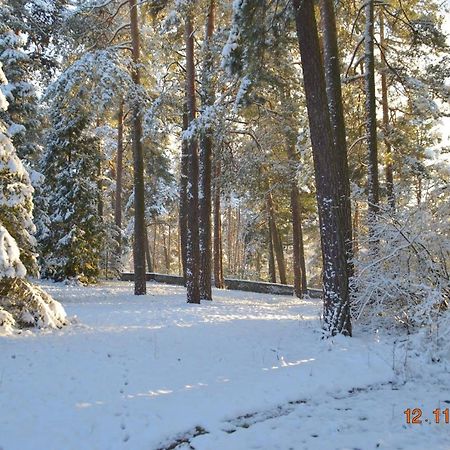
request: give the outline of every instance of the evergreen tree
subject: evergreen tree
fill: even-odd
[[[88,282],[95,281],[99,275],[100,253],[102,248],[103,232],[102,219],[99,215],[98,204],[98,166],[101,156],[98,138],[89,133],[89,116],[78,99],[72,103],[70,111],[66,109],[61,110],[57,105],[52,109],[52,129],[48,136],[42,170],[46,180],[44,192],[49,206],[48,216],[49,220],[47,236],[42,241],[43,255],[42,255],[44,275],[57,280],[73,278]]]
[[[0,208],[1,210],[0,223],[5,227],[16,242],[21,254],[21,260],[30,275],[35,275],[38,273],[35,252],[36,242],[34,237],[35,229],[33,222],[33,188],[31,184],[30,178],[21,161],[17,155],[16,150],[7,133],[5,124],[0,120],[0,142],[1,146],[0,163]],[[7,108],[8,103],[5,97],[0,90],[0,106],[3,110]],[[1,76],[0,83],[5,85],[7,81],[2,71]]]
[[[63,308],[41,289],[33,285],[25,279],[28,270],[28,274],[35,275],[36,268],[35,255],[32,250],[34,246],[34,239],[31,234],[34,230],[34,226],[32,222],[33,191],[28,174],[19,158],[13,145],[5,131],[5,126],[0,119],[0,327],[10,331],[16,326],[60,327],[66,323],[66,315]],[[5,110],[9,104],[0,90],[0,110]],[[7,83],[0,62],[0,84]]]

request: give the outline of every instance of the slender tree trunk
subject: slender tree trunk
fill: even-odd
[[[201,133],[200,144],[200,152],[199,163],[200,167],[199,220],[200,267],[200,275],[199,286],[201,299],[212,300],[211,281],[211,261],[212,257],[211,228],[211,185],[212,163],[212,153],[213,143],[212,130],[208,129]],[[213,57],[211,49],[211,42],[214,31],[215,19],[215,0],[210,0],[206,29],[204,47],[204,63],[202,71],[202,109],[204,111],[214,103],[214,93],[212,87],[212,81]]]
[[[346,136],[346,131],[342,98],[340,61],[339,56],[335,15],[334,4],[333,0],[320,0],[320,7],[322,22],[322,26],[324,41],[324,65],[328,102],[334,142],[336,150],[336,157],[338,161],[339,177],[341,181],[339,185],[340,191],[340,205],[341,213],[345,227],[345,237],[347,256],[348,274],[349,278],[353,276],[353,262],[352,225],[349,175]]]
[[[103,220],[104,214],[103,188],[102,173],[102,161],[100,155],[99,156],[97,170],[97,177],[98,199],[97,204],[98,202],[98,215],[101,220]]]
[[[386,181],[386,186],[388,203],[391,209],[395,211],[395,200],[393,175],[392,154],[392,150],[388,135],[390,130],[389,117],[388,85],[387,82],[387,63],[386,59],[387,47],[385,42],[384,19],[384,15],[381,9],[379,17],[380,21],[380,45],[382,50],[381,57],[383,64],[381,72],[382,109],[383,111],[383,131],[384,135],[386,167],[385,171]]]
[[[196,138],[191,138],[188,144],[189,157],[188,158],[188,182],[186,192],[187,193],[188,217],[187,241],[186,258],[186,276],[187,298],[188,303],[200,303],[199,278],[199,235],[198,212],[198,144]],[[186,14],[185,23],[186,65],[186,88],[188,124],[190,124],[194,121],[196,114],[195,70],[194,51],[194,33],[191,14],[190,11]]]
[[[181,253],[182,271],[185,286],[187,281],[186,270],[187,266],[186,257],[187,242],[188,214],[187,191],[189,157],[188,142],[183,138],[181,146],[182,153],[181,156],[180,196],[179,211],[179,237]],[[187,102],[185,101],[183,105],[183,131],[187,131],[188,125]]]
[[[153,264],[152,266],[154,271],[157,272],[158,270],[157,250],[158,229],[158,225],[156,221],[155,220],[154,226],[153,237],[153,252],[149,251],[148,254],[152,253],[153,255]]]
[[[286,269],[283,248],[281,238],[278,229],[277,229],[274,211],[273,200],[271,193],[269,192],[266,197],[268,213],[269,215],[269,225],[271,229],[272,238],[274,251],[277,262],[280,279],[280,284],[287,284],[286,273]]]
[[[290,164],[292,165],[292,170],[291,177],[292,179],[290,201],[291,211],[291,218],[293,230],[293,262],[294,284],[294,294],[301,299],[307,292],[307,283],[303,236],[300,200],[300,196],[297,184],[297,157],[295,153],[295,136],[287,132],[286,139],[286,149]]]
[[[326,85],[315,16],[313,0],[293,0],[299,45],[302,61],[304,83],[314,161],[317,197],[322,250],[323,268],[324,328],[327,334],[333,335],[339,333],[351,335],[348,276],[345,239],[345,222],[340,213],[340,196],[342,192],[340,174],[340,161],[336,154],[326,92]]]
[[[257,280],[259,281],[261,278],[261,256],[259,252],[257,250],[256,255],[256,262],[255,267],[256,265],[256,270]]]
[[[102,143],[98,142],[98,150],[97,173],[97,209],[98,215],[101,221],[103,221],[104,211],[103,190],[102,169],[102,165],[101,144]],[[97,117],[96,126],[98,129],[101,125],[100,121]]]
[[[166,273],[169,274],[170,272],[170,271],[169,252],[167,244],[167,239],[165,233],[163,233],[163,246],[164,258]]]
[[[296,183],[291,186],[291,212],[293,232],[293,260],[294,282],[294,294],[299,298],[303,298],[307,293],[307,285],[306,268],[304,252],[303,233],[302,226],[301,211],[299,201],[299,192]]]
[[[146,226],[145,227],[145,253],[147,266],[147,270],[149,273],[153,272],[153,266],[151,257],[151,253],[150,248],[148,236],[148,230]]]
[[[270,216],[267,210],[268,237],[268,263],[269,281],[273,283],[276,283],[277,279],[276,278],[276,273],[274,253],[272,233],[272,228],[270,222]]]
[[[172,234],[172,230],[170,224],[168,224],[168,231],[167,256],[167,273],[170,273],[171,269],[171,250]]]
[[[353,223],[353,234],[354,238],[353,247],[353,255],[357,255],[359,251],[359,207],[357,202],[355,202],[354,214]]]
[[[229,275],[233,274],[233,270],[232,263],[233,261],[232,248],[232,211],[231,202],[227,208],[227,263],[228,275]]]
[[[117,143],[116,166],[116,186],[115,193],[114,216],[115,224],[119,231],[118,238],[118,253],[121,254],[121,249],[122,241],[121,237],[122,225],[122,193],[123,171],[123,147],[124,111],[124,104],[122,99],[119,104],[118,121],[118,138]]]
[[[180,233],[178,233],[177,240],[177,250],[178,268],[178,275],[181,276],[182,274],[183,268],[182,270],[181,253],[181,248],[180,237]],[[179,230],[179,225],[178,227],[178,232]]]
[[[215,287],[222,289],[224,288],[223,268],[223,255],[222,232],[221,209],[220,186],[221,168],[221,164],[219,155],[216,155],[214,181],[214,213],[213,211],[214,219],[214,277]]]
[[[134,177],[134,245],[133,249],[134,263],[134,291],[135,295],[142,295],[146,293],[145,258],[145,201],[144,178],[143,150],[142,141],[142,117],[139,103],[135,101],[133,107],[132,121],[133,131],[133,155]],[[137,88],[141,85],[139,68],[140,60],[140,47],[139,36],[138,13],[136,0],[129,0],[130,19],[131,25],[132,51],[133,66],[132,69],[132,80]]]
[[[373,222],[379,210],[379,187],[378,164],[377,132],[376,109],[376,100],[374,62],[374,0],[366,0],[365,11],[366,17],[365,40],[365,82],[366,100],[365,104],[366,110],[367,155],[368,169],[368,201],[369,221]]]
[[[236,223],[234,237],[234,249],[233,253],[234,255],[234,261],[233,265],[235,269],[235,273],[240,277],[240,235],[241,231],[240,230],[241,224],[240,203],[237,208],[236,215]]]

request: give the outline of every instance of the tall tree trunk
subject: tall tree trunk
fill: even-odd
[[[200,171],[200,177],[199,184],[200,188],[199,199],[199,232],[200,254],[200,275],[199,286],[201,299],[212,300],[211,281],[211,261],[212,257],[211,240],[211,182],[212,168],[212,151],[213,143],[212,130],[208,129],[201,133],[200,142],[200,155],[199,159]],[[204,45],[204,64],[202,70],[202,108],[204,113],[214,102],[214,93],[212,87],[212,81],[213,57],[211,49],[211,42],[214,31],[215,19],[215,0],[210,0]]]
[[[188,303],[200,303],[199,278],[199,236],[198,213],[198,144],[196,138],[192,137],[188,143],[188,181],[186,190],[188,210],[187,214],[188,218],[186,260],[186,276],[187,298]],[[196,114],[195,68],[194,51],[194,33],[192,21],[191,12],[187,11],[185,22],[186,67],[186,89],[187,105],[188,125],[194,121]]]
[[[172,234],[172,230],[170,224],[168,224],[168,233],[167,252],[167,273],[170,273],[171,269],[171,250]]]
[[[187,281],[186,270],[187,266],[186,257],[187,242],[188,214],[187,191],[189,157],[188,142],[183,138],[181,146],[180,190],[179,217],[179,237],[181,253],[182,271],[185,286]],[[183,123],[182,127],[183,131],[186,131],[188,127],[187,100],[183,103]]]
[[[307,293],[307,285],[306,268],[304,252],[303,233],[302,226],[301,211],[299,201],[299,192],[296,183],[293,183],[291,190],[291,212],[293,232],[293,260],[294,282],[294,294],[299,298],[303,298]]]
[[[353,234],[354,238],[353,245],[353,255],[357,255],[359,251],[359,209],[358,202],[355,202],[354,212],[353,223]]]
[[[257,280],[260,281],[261,277],[261,256],[259,252],[260,251],[256,251],[256,261],[255,266],[256,270]]]
[[[98,198],[97,202],[98,210],[98,215],[101,220],[103,220],[104,214],[103,188],[102,171],[102,161],[100,156],[98,160],[97,171],[97,178]]]
[[[178,269],[178,275],[181,276],[183,271],[181,259],[181,249],[180,234],[178,231],[177,241],[177,251]],[[179,225],[177,230],[180,231],[179,229]],[[185,281],[185,278],[184,279]]]
[[[135,295],[142,295],[146,293],[145,256],[145,201],[144,178],[143,150],[142,141],[142,117],[139,102],[134,100],[132,117],[133,137],[133,155],[134,177],[134,245],[133,249],[134,263],[134,291]],[[139,34],[138,13],[136,0],[129,0],[132,46],[132,57],[133,61],[132,74],[132,80],[137,88],[141,85],[139,68],[140,60],[140,49]]]
[[[307,283],[303,236],[300,200],[300,196],[297,184],[297,165],[298,159],[295,153],[295,136],[287,132],[286,141],[286,148],[289,161],[292,166],[292,171],[291,176],[292,180],[290,198],[291,214],[293,241],[293,262],[294,284],[294,293],[298,298],[302,298],[307,292]]]
[[[322,22],[322,26],[324,41],[324,52],[323,56],[328,102],[334,142],[339,173],[339,177],[341,181],[339,185],[340,191],[340,205],[341,213],[345,227],[344,233],[345,237],[347,256],[348,276],[353,277],[353,262],[352,225],[351,210],[350,189],[345,122],[342,98],[340,61],[339,57],[336,24],[334,5],[332,0],[320,0],[320,7]]]
[[[286,273],[286,269],[283,248],[281,238],[278,229],[277,229],[274,211],[273,200],[271,192],[266,195],[267,206],[269,218],[269,224],[271,231],[273,246],[274,251],[277,262],[280,280],[280,284],[287,284]]]
[[[339,166],[340,162],[334,147],[333,134],[328,106],[325,77],[321,54],[313,0],[293,0],[296,22],[297,34],[301,56],[305,91],[313,153],[322,250],[323,268],[324,328],[327,334],[333,335],[340,333],[351,335],[351,327],[349,301],[349,290],[345,238],[345,222],[340,213],[340,196],[342,191]]]
[[[123,172],[123,151],[124,147],[123,142],[124,118],[124,103],[122,99],[119,104],[118,121],[118,138],[117,143],[116,166],[116,184],[115,193],[114,216],[115,224],[118,230],[118,252],[121,256],[121,249],[122,241],[121,237],[122,225],[122,194]]]
[[[277,279],[276,278],[276,271],[274,253],[272,233],[272,228],[270,222],[270,216],[268,210],[267,211],[268,237],[268,269],[269,281],[273,283],[276,283]],[[269,209],[267,207],[267,206],[266,204],[266,209]]]
[[[149,250],[148,254],[153,254],[153,263],[152,267],[155,272],[157,272],[158,270],[157,262],[158,264],[157,255],[157,250],[158,230],[158,224],[155,220],[154,224],[153,239],[153,247],[152,245],[153,250],[152,252]]]
[[[166,240],[166,236],[164,232],[163,235],[163,246],[164,258],[166,273],[169,274],[170,272],[170,263],[169,254],[170,248],[169,250],[170,242],[170,226],[169,229],[168,237]]]
[[[145,227],[145,253],[147,266],[147,270],[149,273],[153,272],[153,266],[151,256],[150,246],[148,236],[148,230],[146,225]]]
[[[234,248],[233,252],[234,256],[234,263],[233,265],[235,269],[235,273],[236,273],[239,279],[240,275],[240,243],[241,223],[240,204],[238,204],[236,212],[236,217],[234,239]]]
[[[98,149],[97,174],[97,212],[99,217],[101,221],[103,221],[104,211],[103,190],[102,169],[102,165],[101,144],[99,140],[98,145]],[[101,119],[97,118],[96,122],[96,126],[98,129],[101,125],[100,120]]]
[[[366,100],[365,104],[366,112],[367,154],[368,170],[368,180],[367,184],[368,190],[368,200],[369,222],[373,222],[379,210],[379,187],[378,164],[377,132],[376,109],[376,100],[374,64],[374,0],[366,0],[365,11],[366,16],[365,39],[365,82]]]
[[[221,195],[220,191],[221,167],[220,157],[216,153],[215,163],[214,186],[214,209],[213,213],[214,217],[214,279],[215,287],[222,289],[224,288],[223,266],[223,255],[222,232],[221,209]]]
[[[232,275],[233,273],[233,269],[232,265],[233,261],[232,248],[233,250],[232,241],[232,235],[233,237],[232,228],[232,211],[231,202],[230,202],[227,208],[227,263],[228,275]]]
[[[392,154],[392,150],[388,135],[390,130],[389,117],[388,85],[387,82],[387,63],[386,59],[387,47],[385,42],[384,19],[383,11],[381,8],[379,17],[380,23],[380,35],[381,57],[383,64],[381,72],[382,109],[383,113],[383,131],[384,135],[386,167],[385,171],[386,181],[386,186],[388,203],[391,209],[395,211],[395,200],[393,175]]]

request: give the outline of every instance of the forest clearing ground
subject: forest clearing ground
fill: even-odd
[[[396,336],[379,333],[375,336],[363,333],[356,325],[354,338],[321,339],[319,317],[321,309],[320,300],[300,300],[290,297],[231,291],[214,291],[214,301],[195,305],[186,304],[184,288],[149,282],[147,296],[134,297],[131,282],[104,282],[94,288],[45,283],[45,288],[62,303],[70,316],[77,316],[76,323],[58,332],[25,332],[18,336],[0,337],[0,450],[145,449],[169,448],[207,450],[234,449],[419,449],[428,448],[448,450],[450,446],[450,424],[425,422],[420,425],[406,425],[404,409],[421,407],[424,418],[433,419],[433,409],[450,407],[450,377],[443,364],[425,365],[423,357],[410,351],[407,355],[394,343]]]

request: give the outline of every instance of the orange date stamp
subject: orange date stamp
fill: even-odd
[[[422,424],[423,422],[428,423],[434,423],[438,424],[441,423],[450,424],[450,412],[449,408],[443,409],[437,408],[432,411],[433,419],[426,418],[422,418],[422,408],[415,408],[413,409],[409,408],[404,411],[405,418],[407,424]]]

